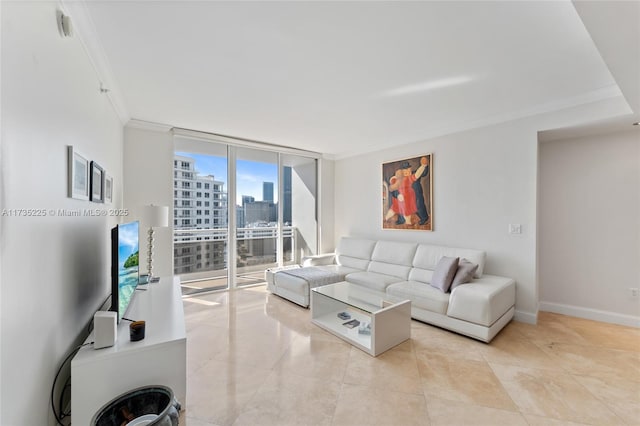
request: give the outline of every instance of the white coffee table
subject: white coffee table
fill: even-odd
[[[312,323],[341,338],[374,357],[399,344],[410,338],[411,308],[411,302],[391,295],[346,282],[336,283],[311,289],[311,305]],[[360,332],[360,325],[350,328],[345,325],[348,321],[356,319],[360,323],[370,323],[370,334],[364,334]],[[337,315],[344,312],[349,315],[350,319],[342,319]]]

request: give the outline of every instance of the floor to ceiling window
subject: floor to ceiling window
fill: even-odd
[[[279,201],[277,196],[278,182],[278,153],[242,147],[237,147],[236,152],[235,182],[236,186],[236,266],[236,282],[238,286],[253,284],[263,281],[264,270],[278,265],[278,253],[279,223],[278,207]]]
[[[183,295],[209,290],[228,288],[227,262],[228,246],[228,215],[227,196],[228,188],[227,145],[211,144],[204,146],[184,141],[175,149],[174,162],[174,273],[181,276],[183,281]]]
[[[174,177],[174,273],[180,276],[185,294],[264,283],[264,269],[276,266],[299,263],[303,256],[317,253],[318,242],[316,182],[317,178],[317,159],[312,155],[299,155],[293,150],[265,149],[259,144],[236,143],[233,139],[223,138],[212,139],[175,135]]]

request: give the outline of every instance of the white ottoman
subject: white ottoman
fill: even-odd
[[[279,267],[269,268],[265,270],[265,280],[267,283],[267,288],[270,292],[275,293],[276,291],[274,280],[275,273],[280,271],[300,268],[300,265],[294,264],[296,265],[288,265],[283,267]]]
[[[273,291],[268,287],[269,291],[304,307],[308,307],[310,303],[310,288],[342,281],[343,279],[339,274],[319,267],[306,267],[297,269],[276,271],[273,275]]]

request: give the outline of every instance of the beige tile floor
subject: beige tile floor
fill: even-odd
[[[310,311],[266,292],[263,286],[184,299],[187,328],[187,401],[181,423],[190,426],[230,425],[465,425],[640,425],[640,330],[548,313],[540,313],[538,326],[513,321],[488,345],[413,320],[412,339],[377,357],[373,358],[310,323]]]

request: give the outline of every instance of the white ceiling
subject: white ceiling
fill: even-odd
[[[103,50],[113,78],[111,89],[120,94],[129,117],[184,128],[257,140],[340,156],[408,143],[459,130],[622,95],[619,88],[571,2],[332,2],[92,1],[86,3],[98,43]]]

